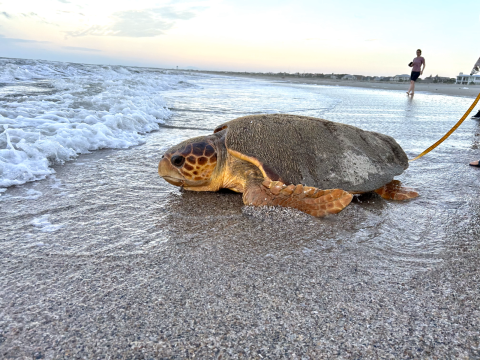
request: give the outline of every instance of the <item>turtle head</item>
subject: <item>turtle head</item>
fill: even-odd
[[[203,191],[214,191],[218,190],[215,179],[215,170],[217,166],[217,161],[218,153],[217,151],[218,143],[208,137],[198,137],[183,142],[166,151],[161,160],[158,169],[159,175],[171,184],[185,188],[186,190]]]

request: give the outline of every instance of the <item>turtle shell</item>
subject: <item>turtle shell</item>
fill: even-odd
[[[256,159],[262,164],[268,176],[273,180],[280,180],[288,184],[302,184],[323,189],[339,188],[352,192],[366,192],[375,190],[390,182],[396,175],[400,175],[408,166],[408,159],[402,148],[392,137],[378,133],[367,131],[348,125],[310,117],[281,114],[267,114],[241,117],[218,126],[214,132],[225,131],[225,144],[227,148]]]

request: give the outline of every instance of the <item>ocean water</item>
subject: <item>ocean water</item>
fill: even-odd
[[[419,93],[413,99],[406,96],[403,91],[295,84],[149,68],[92,65],[0,58],[0,130],[0,195],[3,209],[8,208],[14,226],[16,217],[36,206],[56,209],[58,199],[97,195],[97,206],[114,199],[128,186],[135,194],[159,200],[155,206],[168,207],[167,197],[180,191],[156,175],[156,167],[163,152],[173,145],[188,138],[210,133],[218,124],[244,115],[267,113],[288,113],[323,118],[394,136],[411,159],[440,138],[461,116],[471,103],[471,99]],[[400,178],[407,184],[419,190],[424,200],[427,192],[434,191],[437,208],[445,201],[460,201],[453,193],[462,188],[453,170],[457,166],[472,174],[466,163],[477,156],[479,127],[477,121],[467,120],[445,143],[410,167]],[[66,223],[52,224],[53,214],[41,212],[27,221],[27,228],[17,233],[21,238],[36,237],[44,233],[65,231],[68,227]],[[96,238],[84,243],[77,250],[89,248],[105,251]],[[128,217],[129,207],[122,216],[120,207],[112,210],[111,221]],[[75,188],[89,188],[88,193],[80,196],[68,191],[68,183]],[[138,228],[134,240],[127,240],[128,244],[142,242],[142,232]],[[140,212],[138,221],[148,227],[149,217]],[[92,216],[93,223],[101,222],[96,216]],[[148,173],[148,182],[142,175]],[[113,225],[107,222],[105,230]],[[9,244],[17,247],[15,240]],[[126,184],[127,177],[134,177]],[[155,233],[151,236],[159,241]]]
[[[127,148],[144,142],[143,134],[159,129],[159,125],[171,116],[162,95],[166,91],[181,88],[189,85],[182,82],[184,76],[171,74],[167,71],[116,66],[102,66],[0,58],[0,187],[7,187],[41,179],[53,173],[52,165],[61,164],[74,159],[80,154],[104,148]]]

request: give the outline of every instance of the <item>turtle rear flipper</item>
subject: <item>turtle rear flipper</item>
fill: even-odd
[[[412,199],[419,196],[418,192],[411,188],[404,187],[399,180],[393,180],[380,188],[375,190],[375,192],[385,199],[390,200],[399,200],[399,201]]]
[[[281,182],[267,179],[263,181],[253,181],[248,183],[243,196],[244,205],[265,206],[278,206],[294,208],[316,217],[322,217],[331,214],[335,214],[341,211],[351,202],[353,195],[340,189],[321,190],[313,187],[308,187],[301,185],[286,185]]]

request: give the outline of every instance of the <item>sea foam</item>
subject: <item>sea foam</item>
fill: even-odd
[[[48,214],[47,214],[40,217],[34,219],[29,223],[39,230],[43,232],[52,232],[56,231],[64,226],[63,224],[59,224],[55,225],[51,224],[49,220],[48,220],[50,215]],[[44,245],[43,242],[42,245]]]
[[[171,114],[162,95],[166,91],[191,86],[183,75],[171,73],[160,69],[77,64],[30,60],[0,58],[0,187],[6,187],[44,178],[55,171],[50,166],[74,159],[77,155],[104,148],[127,148],[144,142],[144,134],[159,129],[159,124],[163,123]]]

